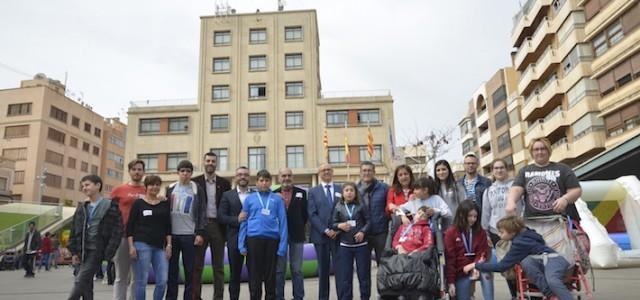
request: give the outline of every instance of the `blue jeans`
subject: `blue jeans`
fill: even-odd
[[[182,254],[182,262],[184,270],[184,289],[183,300],[192,300],[192,293],[193,273],[195,257],[195,248],[194,243],[195,239],[195,235],[172,235],[172,254],[169,263],[169,270],[166,300],[176,300],[178,295],[179,267],[179,260],[181,252]]]
[[[165,251],[161,248],[154,247],[144,242],[133,242],[137,253],[137,258],[134,262],[135,274],[135,299],[146,299],[146,288],[148,280],[149,267],[152,263],[155,277],[155,286],[153,296],[153,300],[161,300],[164,296],[167,284],[168,272],[168,262],[165,255]]]
[[[456,289],[456,296],[458,300],[467,300],[471,299],[471,287],[472,281],[469,276],[460,277],[456,279],[455,287]],[[483,299],[490,300],[494,299],[494,295],[493,274],[481,272],[478,280],[481,282],[482,289]]]
[[[357,273],[360,289],[360,299],[368,300],[370,298],[371,290],[371,251],[368,245],[365,245],[357,247],[351,247],[339,246],[337,250],[336,273],[336,284],[338,291],[338,300],[349,300],[353,299],[353,263],[355,259],[357,269]]]
[[[319,280],[318,289],[318,300],[328,300],[330,292],[330,275],[331,267],[335,265],[336,259],[336,251],[337,243],[333,240],[329,240],[325,243],[314,243],[314,247],[316,252],[318,265],[318,282]]]
[[[568,262],[561,256],[549,257],[545,266],[542,259],[534,258],[532,256],[528,256],[520,263],[522,268],[526,274],[527,278],[546,296],[554,295],[563,300],[569,300],[573,299],[572,295],[565,285],[564,280],[566,274],[570,266]]]
[[[38,268],[39,271],[42,267],[44,265],[46,270],[48,271],[49,270],[50,262],[49,264],[50,256],[52,254],[48,253],[43,253],[42,257],[40,261]]]
[[[276,273],[276,299],[280,300],[284,300],[284,294],[285,280],[287,261],[287,255],[289,258],[289,262],[293,288],[293,300],[302,300],[304,297],[304,284],[302,271],[303,255],[304,243],[297,243],[289,242],[287,254],[277,258]]]

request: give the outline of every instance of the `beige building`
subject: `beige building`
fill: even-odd
[[[0,149],[3,156],[15,161],[15,171],[12,190],[14,199],[29,202],[63,203],[70,204],[84,197],[80,190],[80,179],[86,174],[101,174],[102,169],[103,141],[105,127],[104,118],[92,110],[90,106],[70,99],[65,96],[65,86],[56,80],[50,79],[39,73],[31,80],[23,80],[19,88],[0,90],[0,113],[4,114],[0,121]]]
[[[327,160],[335,166],[336,180],[356,179],[359,162],[369,158],[366,152],[368,127],[373,134],[375,153],[373,159],[379,166],[376,171],[384,179],[391,163],[391,147],[389,135],[394,129],[393,116],[393,100],[389,92],[322,94],[319,66],[319,36],[315,9],[296,11],[264,12],[245,14],[230,14],[201,17],[200,64],[197,100],[176,105],[165,103],[140,103],[129,108],[128,124],[133,130],[127,132],[126,161],[137,157],[146,160],[148,171],[160,174],[165,181],[176,180],[176,164],[183,159],[192,160],[197,170],[202,171],[202,155],[211,150],[218,155],[219,175],[230,177],[238,166],[247,165],[253,172],[265,168],[275,173],[284,166],[292,168],[299,184],[315,184],[317,180],[316,171],[319,164]],[[345,136],[348,137],[349,160],[345,161]],[[326,152],[323,142],[326,127],[328,147]]]
[[[513,104],[518,102],[517,88],[517,75],[513,68],[504,68],[498,70],[492,77],[481,85],[474,93],[470,101],[468,114],[459,123],[463,148],[463,155],[472,152],[479,156],[483,174],[490,174],[490,164],[496,159],[504,159],[512,172],[515,166],[520,167],[527,162],[520,156],[523,149],[523,133],[520,126],[519,111]]]
[[[113,188],[128,179],[127,170],[124,159],[125,151],[126,129],[126,124],[122,123],[118,118],[106,118],[104,121],[104,126],[102,138],[103,151],[102,152],[100,174],[104,184],[103,191],[104,195],[109,195]]]
[[[13,181],[15,168],[15,161],[4,157],[0,155],[0,201],[11,200],[12,198]]]

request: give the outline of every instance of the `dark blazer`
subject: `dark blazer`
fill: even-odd
[[[293,187],[291,196],[292,198],[288,208],[286,209],[287,213],[288,236],[290,242],[297,243],[301,243],[305,242],[305,229],[308,218],[308,208],[307,193],[304,189],[294,186]],[[274,189],[274,193],[281,193],[281,188]]]
[[[331,229],[332,223],[333,211],[335,204],[342,200],[342,197],[336,197],[335,194],[337,192],[341,194],[342,186],[333,183],[334,194],[333,203],[329,203],[326,197],[324,188],[321,184],[310,189],[308,195],[308,214],[310,225],[310,240],[312,243],[323,244],[328,242],[331,240],[323,233],[327,229]]]
[[[227,191],[231,190],[231,185],[229,181],[223,177],[216,175],[216,208],[219,209],[223,193]],[[205,199],[208,201],[207,191],[205,181],[205,175],[201,174],[192,178],[192,181],[196,182],[204,191],[205,195]]]
[[[218,212],[218,219],[219,223],[227,227],[226,235],[228,247],[237,248],[237,244],[240,224],[238,221],[238,216],[242,210],[242,205],[236,188],[223,193]],[[253,192],[251,189],[249,192]]]
[[[32,241],[30,247],[30,249],[27,249],[27,245],[29,236],[29,231],[26,232],[25,237],[24,244],[23,248],[25,253],[29,251],[36,251],[40,249],[41,241],[41,235],[39,231],[35,229],[34,230]]]

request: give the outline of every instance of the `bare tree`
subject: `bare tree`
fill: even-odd
[[[427,133],[421,132],[422,128],[416,126],[416,131],[414,136],[409,138],[408,143],[404,146],[414,155],[407,156],[407,163],[411,165],[416,176],[421,176],[426,175],[438,159],[448,152],[451,148],[452,137],[455,127],[447,126],[437,129],[430,129]]]

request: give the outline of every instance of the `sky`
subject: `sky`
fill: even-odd
[[[500,68],[511,65],[510,33],[512,28],[512,17],[519,8],[519,0],[388,0],[287,0],[284,10],[317,9],[320,38],[320,70],[323,91],[390,90],[393,97],[397,145],[402,145],[433,130],[455,127],[454,135],[447,158],[459,159],[461,150],[457,125],[466,112],[468,103],[474,91]],[[197,92],[200,16],[214,14],[216,4],[227,3],[241,13],[277,10],[277,0],[208,0],[171,1],[167,0],[103,1],[61,0],[56,1],[22,0],[1,0],[0,8],[0,89],[19,87],[20,81],[41,73],[65,83],[75,98],[80,97],[104,117],[125,117],[131,101],[196,98]]]

